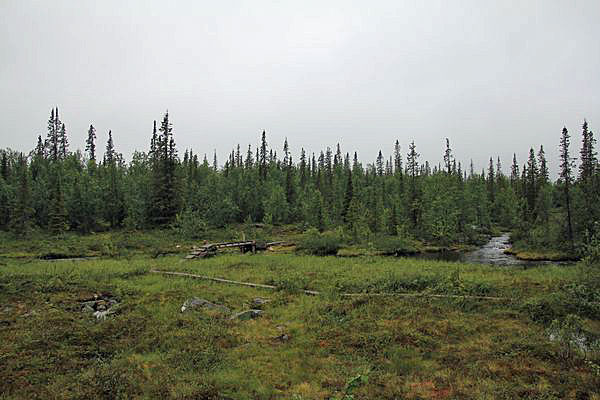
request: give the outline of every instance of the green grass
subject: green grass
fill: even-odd
[[[207,260],[183,260],[181,253],[155,258],[152,249],[137,249],[115,258],[106,257],[82,261],[45,261],[32,258],[3,257],[0,273],[0,399],[61,398],[302,399],[445,398],[475,399],[554,398],[599,398],[600,379],[593,365],[599,364],[598,354],[564,359],[557,343],[550,341],[546,332],[550,322],[574,313],[583,317],[587,336],[600,338],[597,286],[582,267],[550,266],[522,269],[373,256],[347,258],[267,253],[254,255],[222,254]],[[209,311],[179,312],[184,300],[196,296],[224,305],[237,312],[249,308],[253,297],[269,298],[261,318],[248,321],[231,320],[225,315]],[[464,294],[507,297],[501,302],[433,298],[371,297],[346,298],[339,295],[343,292]],[[92,315],[80,311],[80,302],[97,292],[113,295],[120,303],[116,313],[106,321],[97,321]],[[178,271],[279,286],[275,291],[148,273],[152,269]],[[34,243],[10,244],[10,253],[35,253]],[[128,238],[132,243],[158,243],[161,239],[141,236]],[[323,291],[321,296],[301,295],[300,288]],[[74,246],[87,247],[88,236]],[[162,239],[162,243],[167,249],[175,242]],[[288,341],[277,338],[286,333]]]

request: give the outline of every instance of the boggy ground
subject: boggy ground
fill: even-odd
[[[207,260],[184,261],[181,254],[160,257],[136,253],[128,257],[53,262],[26,258],[4,258],[0,270],[0,399],[60,398],[303,399],[425,399],[600,398],[600,361],[597,353],[566,352],[564,346],[548,339],[549,323],[575,313],[583,319],[583,331],[590,341],[600,336],[597,286],[591,283],[588,267],[545,266],[528,270],[383,257],[336,258],[267,253],[255,255],[223,254]],[[220,310],[199,309],[181,312],[182,303],[194,296],[229,307],[233,312],[248,310],[256,297],[268,299],[261,317],[249,320],[232,319]],[[151,269],[178,271],[279,286],[276,291],[149,273]],[[460,294],[501,297],[507,300],[385,296],[341,297],[346,292]],[[102,321],[81,306],[95,296],[116,301],[112,314]],[[322,290],[319,296],[304,295],[300,289]]]

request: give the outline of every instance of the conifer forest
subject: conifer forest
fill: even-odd
[[[514,240],[531,249],[551,249],[578,259],[597,238],[600,214],[600,173],[593,132],[586,122],[571,132],[565,128],[557,130],[556,145],[561,150],[558,179],[550,177],[544,147],[531,148],[527,159],[502,160],[492,155],[486,169],[476,170],[471,161],[455,159],[451,139],[440,139],[440,163],[420,159],[417,142],[400,143],[397,139],[381,149],[373,161],[362,162],[357,151],[344,151],[342,142],[323,149],[301,149],[296,160],[292,155],[293,142],[269,143],[266,131],[257,137],[257,144],[239,144],[221,161],[216,154],[206,154],[194,149],[177,149],[172,120],[167,113],[149,129],[147,151],[136,151],[128,161],[118,150],[119,137],[109,131],[106,143],[99,143],[94,126],[90,124],[84,149],[76,149],[69,143],[68,128],[61,120],[58,107],[50,111],[46,137],[38,136],[36,146],[29,153],[1,150],[0,209],[0,229],[22,235],[37,231],[59,234],[67,231],[85,233],[124,229],[139,230],[156,228],[173,229],[192,238],[199,237],[208,229],[243,223],[262,223],[272,225],[294,225],[300,230],[336,231],[347,243],[361,243],[373,237],[392,236],[444,246],[455,244],[476,244],[495,227],[512,232]],[[100,158],[98,147],[105,149]]]

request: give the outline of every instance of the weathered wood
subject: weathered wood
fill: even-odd
[[[471,299],[478,300],[503,301],[508,301],[512,299],[501,297],[482,296],[468,295],[447,295],[423,293],[342,293],[341,296],[346,297],[414,297],[437,298]],[[153,269],[149,272],[167,275],[181,276],[214,281],[224,283],[274,290],[279,290],[277,286],[245,282],[231,280],[181,272],[163,271]],[[310,290],[302,290],[302,292],[308,295],[320,295],[322,292]]]

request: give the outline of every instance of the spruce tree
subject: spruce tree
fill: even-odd
[[[251,146],[249,143],[248,148],[246,158],[244,161],[244,168],[248,171],[249,171],[253,168],[254,164],[253,152],[252,151]]]
[[[343,205],[342,216],[344,223],[348,223],[348,211],[352,200],[354,195],[353,193],[352,170],[348,168],[347,172],[347,176],[345,192],[344,200]]]
[[[548,182],[549,177],[549,173],[543,145],[540,145],[540,148],[537,155],[538,159],[539,171],[538,177],[539,175],[539,186],[545,186]]]
[[[92,124],[90,124],[90,126],[88,130],[88,135],[86,141],[86,147],[85,149],[88,154],[88,157],[90,161],[95,162],[96,158],[96,147],[95,143],[96,137],[96,131]]]
[[[257,161],[259,165],[259,175],[262,181],[266,180],[267,176],[267,156],[268,158],[267,149],[266,133],[263,129],[261,140],[260,150],[259,155]]]
[[[307,163],[306,154],[304,148],[301,149],[300,162],[299,168],[300,176],[300,184],[301,188],[305,188],[307,181]]]
[[[496,199],[495,172],[495,171],[492,157],[490,157],[489,162],[487,179],[487,183],[488,199],[492,207],[495,203]]]
[[[31,204],[31,194],[29,172],[27,161],[24,155],[20,153],[18,161],[18,173],[19,179],[15,207],[13,214],[12,222],[13,230],[17,233],[22,235],[26,233],[30,230],[32,223],[31,219],[34,211]]]
[[[107,142],[106,149],[104,156],[104,161],[103,159],[104,164],[111,164],[113,163],[115,159],[115,155],[114,144],[112,136],[112,132],[110,129],[108,133],[108,138]]]
[[[451,165],[452,159],[452,151],[450,147],[449,139],[447,137],[446,139],[446,147],[443,158],[444,160],[445,170],[449,176],[452,172],[452,163]]]
[[[376,160],[376,168],[377,174],[378,176],[382,176],[384,171],[383,162],[383,156],[381,151],[380,149]]]
[[[588,129],[588,125],[585,119],[582,128],[582,146],[580,152],[579,181],[588,182],[595,172],[597,160],[596,159],[596,154],[594,148],[595,140],[592,131]]]
[[[172,132],[172,125],[169,119],[169,114],[167,110],[164,116],[156,140],[156,161],[154,164],[152,173],[153,177],[153,187],[151,216],[154,224],[159,225],[164,225],[172,222],[179,209],[179,190],[177,179],[176,171],[178,159]]]
[[[574,239],[572,223],[571,198],[571,186],[573,181],[572,170],[574,167],[574,161],[571,157],[569,152],[570,136],[566,127],[563,127],[560,143],[560,173],[559,175],[563,184],[563,190],[566,212],[566,217],[567,233],[570,244],[571,251],[574,251]]]
[[[528,208],[530,215],[530,220],[535,220],[535,207],[538,193],[539,181],[539,171],[535,155],[534,149],[530,147],[529,158],[527,164],[527,173],[526,177],[527,181],[527,189],[526,193]]]
[[[517,154],[513,153],[513,162],[511,168],[511,174],[510,179],[511,187],[516,191],[519,179],[519,166],[517,162],[516,155]]]
[[[62,160],[66,159],[66,158],[68,154],[68,142],[65,125],[66,124],[62,123],[60,128],[59,135],[59,156]]]
[[[409,151],[407,155],[407,166],[408,174],[410,179],[409,184],[409,188],[408,205],[410,218],[412,225],[415,229],[419,227],[420,206],[419,192],[417,184],[417,179],[419,172],[419,166],[418,159],[419,155],[416,151],[416,147],[413,140],[409,146]]]
[[[38,135],[38,138],[35,150],[34,149],[34,154],[39,160],[44,159],[46,155],[46,151],[44,143],[42,139],[41,135]]]
[[[394,148],[394,173],[402,175],[403,170],[402,163],[401,148],[398,140],[396,140]]]
[[[46,141],[46,145],[48,149],[49,158],[53,161],[57,161],[59,157],[59,127],[58,125],[60,122],[58,115],[58,108],[51,110],[50,117],[48,121],[48,132]]]

